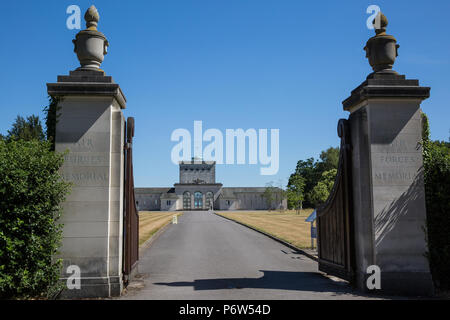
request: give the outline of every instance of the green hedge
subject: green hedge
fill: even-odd
[[[61,234],[61,227],[57,222],[61,214],[60,204],[64,199],[70,186],[62,180],[58,172],[63,162],[63,156],[51,151],[51,143],[35,140],[31,141],[17,140],[8,141],[0,140],[0,298],[25,298],[49,296],[58,288],[58,281],[61,269],[61,261],[53,258],[60,246]]]
[[[437,287],[445,290],[450,289],[450,144],[445,142],[430,141],[429,136],[429,126],[427,117],[424,113],[422,116],[423,124],[423,147],[424,169],[424,176],[427,216],[427,225],[428,257],[433,278]]]

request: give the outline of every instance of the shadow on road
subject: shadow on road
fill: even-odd
[[[335,282],[318,273],[310,272],[269,271],[265,270],[259,270],[265,274],[259,278],[228,278],[206,279],[201,279],[190,282],[153,283],[156,285],[162,285],[174,287],[192,287],[196,290],[207,290],[238,289],[251,288],[262,289],[293,290],[298,291],[327,292],[333,292],[337,294],[344,294],[353,293],[352,287],[345,282]]]

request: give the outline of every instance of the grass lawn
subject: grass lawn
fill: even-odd
[[[305,222],[305,220],[313,211],[313,209],[304,209],[298,214],[292,210],[287,210],[282,212],[278,211],[216,211],[217,214],[227,217],[265,232],[292,244],[297,247],[302,248],[311,248],[310,227],[311,227],[309,222]]]
[[[173,215],[180,216],[183,212],[151,211],[139,211],[139,245],[141,245],[160,229],[167,224],[171,222]]]

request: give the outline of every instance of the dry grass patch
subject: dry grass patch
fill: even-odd
[[[173,215],[179,216],[184,212],[148,211],[139,211],[139,245],[141,245],[160,229],[166,225],[171,222]]]
[[[297,247],[302,248],[311,248],[310,227],[310,223],[304,221],[313,211],[313,209],[304,209],[298,214],[292,210],[279,212],[281,211],[216,211],[216,213],[225,217],[235,220],[272,235],[292,244]]]

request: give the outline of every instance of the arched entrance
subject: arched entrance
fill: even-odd
[[[195,192],[194,195],[194,208],[197,209],[203,209],[203,194],[200,192]]]
[[[214,196],[212,192],[207,192],[206,195],[206,209],[213,209],[213,206]]]
[[[183,209],[186,210],[190,210],[191,208],[191,193],[187,191],[183,193]]]

